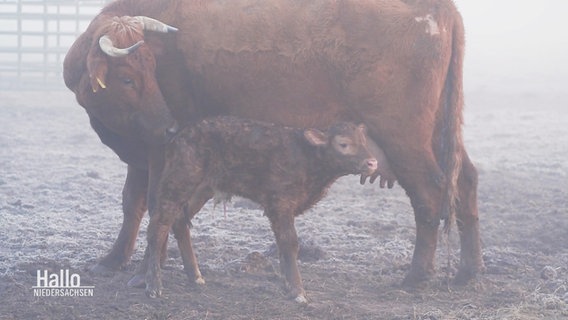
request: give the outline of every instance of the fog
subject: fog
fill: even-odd
[[[191,235],[208,285],[198,289],[189,284],[181,269],[181,257],[171,242],[165,275],[166,299],[150,302],[142,291],[126,285],[143,257],[148,219],[144,219],[132,264],[116,274],[101,276],[86,271],[111,249],[122,221],[121,194],[126,165],[94,134],[85,111],[61,82],[61,60],[82,24],[65,25],[66,39],[29,33],[39,26],[50,29],[54,21],[43,24],[43,16],[35,15],[34,26],[23,26],[31,41],[40,41],[30,60],[17,61],[19,52],[9,44],[16,42],[15,25],[2,10],[17,0],[0,0],[0,301],[0,319],[71,318],[136,319],[167,317],[171,319],[257,319],[276,318],[319,319],[340,318],[365,319],[567,319],[568,311],[568,113],[566,109],[568,76],[568,45],[567,0],[454,0],[464,19],[466,33],[464,137],[466,148],[479,173],[478,198],[481,237],[486,272],[468,287],[447,286],[448,277],[459,265],[459,234],[440,238],[436,264],[438,272],[431,282],[412,293],[398,287],[410,266],[416,235],[411,203],[398,183],[393,190],[379,190],[378,184],[359,186],[357,177],[342,178],[331,189],[329,195],[296,223],[298,233],[321,259],[301,259],[301,269],[312,304],[300,308],[285,301],[275,256],[266,258],[263,252],[275,240],[263,212],[237,202],[229,204],[225,215],[211,205],[195,218]],[[95,297],[38,298],[30,293],[38,270],[72,269],[95,288]],[[43,54],[44,49],[60,43],[55,53]],[[18,2],[40,4],[41,0]]]
[[[466,29],[466,48],[465,75],[466,91],[495,89],[512,91],[521,90],[530,90],[563,92],[568,79],[568,64],[564,61],[568,54],[568,37],[564,33],[568,28],[565,17],[568,12],[568,1],[560,0],[542,0],[538,1],[518,0],[454,0],[463,17]],[[38,42],[32,44],[40,47],[57,45],[68,46],[73,41],[73,37],[49,38],[47,43],[43,43],[44,39],[40,36],[24,36],[22,40],[26,46],[27,41]],[[56,22],[65,28],[65,23],[75,23],[71,21],[50,21],[48,25],[40,21],[23,21],[22,27],[28,32],[47,27],[52,31]],[[16,55],[13,50],[6,51],[0,50],[0,77],[3,70],[9,70],[16,61]],[[16,36],[9,36],[0,32],[1,48],[16,47]],[[1,19],[0,24],[0,31],[15,30],[16,20]],[[80,11],[93,14],[99,10],[93,5],[81,7]],[[27,61],[42,60],[44,55],[36,54],[36,58],[31,54],[26,56]],[[26,12],[30,10],[40,12],[45,9],[40,5],[26,7]],[[9,12],[15,8],[6,4],[0,7],[0,12]],[[84,29],[89,21],[85,20],[78,29]],[[57,56],[55,63],[59,68],[61,56]],[[74,30],[75,26],[70,25],[68,30]]]
[[[497,1],[485,0],[456,0],[455,2],[463,17],[466,30],[466,50],[465,71],[466,91],[482,88],[490,90],[493,85],[500,84],[499,90],[530,90],[563,92],[568,82],[568,64],[565,60],[568,55],[568,36],[564,34],[568,29],[566,18],[568,11],[568,1],[554,0],[531,1],[525,0],[501,0]]]

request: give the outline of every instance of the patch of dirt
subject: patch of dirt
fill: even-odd
[[[458,235],[454,234],[440,241],[437,260],[438,276],[422,288],[407,293],[399,286],[410,265],[415,234],[413,214],[407,197],[400,187],[385,191],[376,185],[360,186],[356,177],[341,178],[317,206],[295,221],[302,242],[300,267],[310,304],[302,307],[287,298],[279,271],[272,232],[260,209],[243,199],[234,199],[225,216],[221,207],[209,203],[193,221],[192,237],[206,284],[201,286],[192,285],[184,273],[175,242],[170,239],[166,268],[163,272],[164,298],[152,300],[146,297],[143,290],[125,286],[143,255],[147,217],[143,223],[132,263],[125,269],[106,276],[94,276],[87,269],[110,249],[122,222],[121,194],[126,168],[110,150],[102,145],[89,126],[86,115],[68,91],[0,93],[0,319],[392,319],[566,319],[568,315],[568,115],[565,108],[568,94],[532,93],[501,93],[485,91],[467,93],[465,137],[468,150],[479,171],[479,206],[486,273],[466,287],[447,286],[446,276],[453,273],[459,261]],[[63,269],[79,274],[81,286],[94,286],[94,297],[34,297],[33,291],[38,271],[58,272]],[[448,253],[453,267],[447,268]]]

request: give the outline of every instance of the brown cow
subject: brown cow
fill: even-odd
[[[117,0],[101,11],[101,17],[150,16],[181,29],[172,37],[158,38],[162,52],[157,58],[156,76],[163,95],[176,119],[187,121],[207,115],[228,114],[298,127],[324,128],[339,120],[362,122],[368,127],[370,136],[384,151],[401,186],[406,190],[414,209],[417,233],[415,249],[410,270],[403,282],[409,286],[430,278],[434,272],[434,259],[441,218],[457,219],[461,245],[461,259],[456,279],[458,283],[465,283],[483,269],[481,254],[477,205],[477,173],[465,150],[462,139],[464,30],[461,17],[451,0],[316,0],[312,1],[260,0],[209,1],[155,0]],[[124,224],[113,249],[98,266],[116,268],[128,261],[145,207],[148,173],[130,163],[125,189]],[[89,53],[89,45],[106,19],[97,18],[71,49],[66,71],[88,77],[84,70],[85,61],[76,59]],[[123,148],[136,156],[146,151],[142,146],[130,144]]]
[[[148,229],[148,240],[146,284],[146,293],[151,297],[161,296],[160,261],[169,230],[172,226],[182,255],[185,269],[189,276],[197,282],[203,282],[190,241],[188,223],[207,201],[213,197],[215,191],[246,197],[262,205],[271,223],[279,251],[280,266],[290,288],[290,294],[297,301],[303,303],[307,302],[297,264],[298,242],[293,219],[310,208],[323,197],[330,185],[341,176],[349,174],[360,174],[363,178],[372,174],[378,169],[383,173],[387,164],[378,163],[367,147],[365,127],[347,123],[336,123],[325,133],[315,129],[298,129],[231,117],[214,117],[182,131],[166,149],[165,167],[157,189],[156,208],[150,208],[151,219]]]

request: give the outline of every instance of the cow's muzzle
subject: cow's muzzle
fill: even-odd
[[[131,116],[131,120],[135,131],[142,140],[151,145],[163,145],[169,143],[173,136],[179,131],[177,122],[167,114],[158,114],[154,113],[150,115],[141,113],[138,113]]]

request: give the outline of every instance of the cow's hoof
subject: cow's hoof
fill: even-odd
[[[143,288],[145,285],[145,278],[143,274],[136,274],[128,281],[127,286],[133,288]]]
[[[205,283],[205,281],[203,277],[200,276],[196,278],[194,282],[195,284],[200,285],[204,285]]]
[[[453,281],[453,284],[461,286],[467,285],[470,281],[476,278],[480,273],[484,271],[484,267],[482,264],[480,267],[476,268],[460,268],[457,273]]]
[[[433,274],[433,272],[414,272],[411,270],[406,276],[403,281],[402,284],[403,287],[409,289],[416,289],[421,287],[428,281],[432,278]]]
[[[113,268],[111,268],[101,264],[102,263],[97,263],[97,264],[93,266],[88,270],[92,273],[96,275],[108,276],[113,274],[116,270]]]

